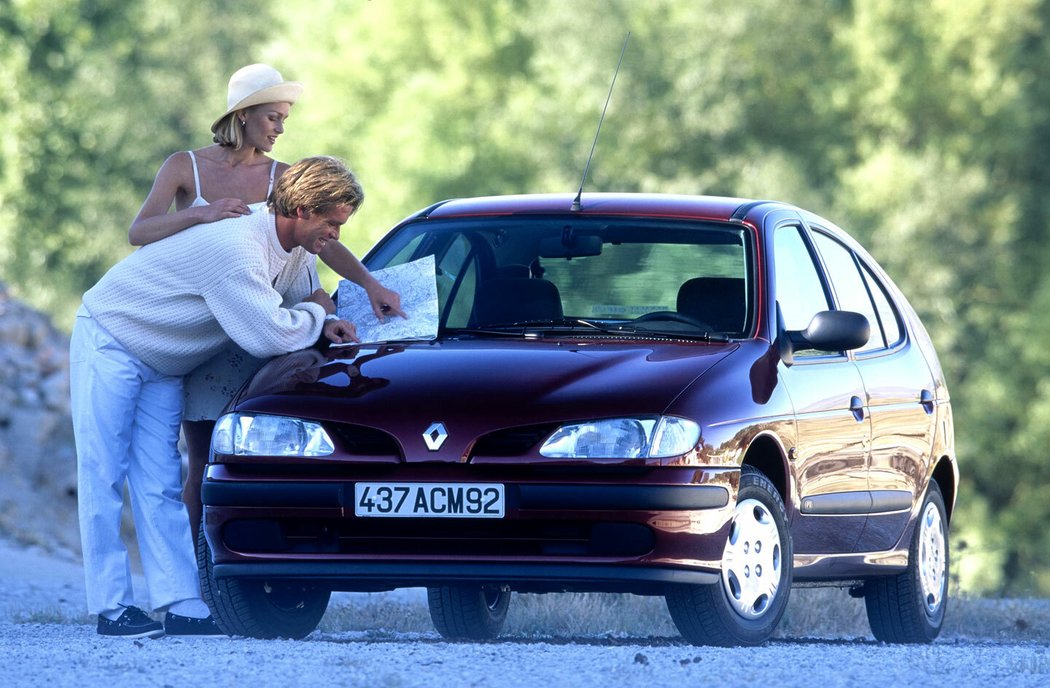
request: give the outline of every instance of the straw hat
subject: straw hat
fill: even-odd
[[[244,67],[235,72],[229,80],[227,101],[228,105],[227,109],[212,125],[213,132],[220,121],[232,112],[256,105],[274,102],[283,102],[294,103],[303,91],[302,83],[284,81],[280,73],[274,68],[265,64],[253,64]]]

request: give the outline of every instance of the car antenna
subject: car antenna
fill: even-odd
[[[625,37],[618,63],[615,70],[610,86],[609,92],[599,120],[594,139],[585,166],[579,189],[573,202],[571,207],[571,211],[576,212],[581,210],[581,201],[582,191],[586,181],[590,165],[596,145],[604,117],[609,104],[615,83],[630,36],[630,31],[628,31]]]

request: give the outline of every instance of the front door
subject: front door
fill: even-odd
[[[806,350],[795,352],[793,366],[781,365],[781,374],[794,408],[797,426],[796,445],[788,450],[794,482],[792,532],[796,554],[851,553],[864,527],[870,505],[866,476],[868,445],[871,434],[863,382],[855,364],[843,352],[833,353]],[[789,224],[777,228],[774,233],[774,262],[776,294],[781,330],[804,330],[817,312],[832,308],[828,285],[820,277],[811,247],[800,226]]]

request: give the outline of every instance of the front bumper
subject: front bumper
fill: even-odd
[[[381,469],[384,482],[497,482],[505,485],[506,513],[501,519],[440,518],[366,518],[354,516],[354,486],[357,481],[377,479],[375,467],[346,467],[310,473],[298,467],[211,464],[201,490],[205,509],[205,529],[217,577],[248,577],[308,581],[336,590],[374,590],[448,584],[500,584],[522,592],[587,591],[659,592],[669,584],[706,584],[716,582],[740,472],[732,469],[654,468],[584,473],[505,467],[482,472],[471,466],[402,466]]]

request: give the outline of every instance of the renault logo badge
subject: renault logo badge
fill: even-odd
[[[448,437],[448,433],[445,426],[442,422],[433,422],[426,430],[423,434],[424,441],[429,451],[438,451]]]

